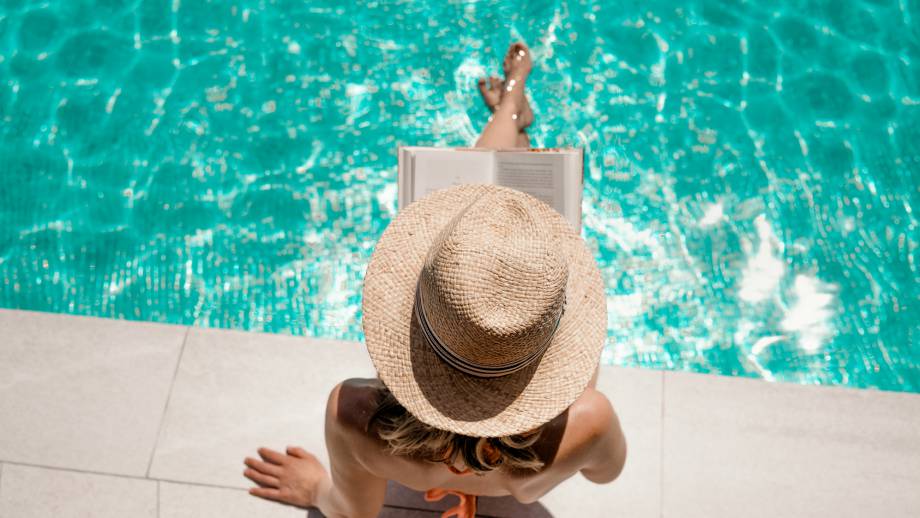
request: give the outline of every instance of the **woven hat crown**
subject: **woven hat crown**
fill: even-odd
[[[534,198],[512,190],[501,190],[478,198],[457,214],[443,229],[429,248],[418,282],[418,301],[431,329],[448,351],[463,361],[491,368],[511,365],[539,355],[552,338],[563,311],[568,274],[567,263],[560,254],[560,248]]]

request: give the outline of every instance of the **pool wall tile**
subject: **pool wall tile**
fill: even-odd
[[[220,488],[164,482],[160,482],[159,497],[159,518],[198,518],[208,516],[227,518],[248,518],[257,516],[261,518],[302,518],[307,514],[305,510],[283,505],[253,496],[244,490]]]
[[[6,463],[0,485],[0,516],[12,518],[81,518],[85,517],[102,518],[157,518],[157,481],[44,468]]]
[[[660,517],[660,498],[661,470],[660,462],[663,373],[659,371],[614,367],[602,367],[598,380],[597,388],[609,398],[619,418],[627,443],[627,461],[619,478],[610,484],[597,485],[576,474],[539,500],[556,517],[582,516],[611,516],[611,510],[616,510],[616,516],[645,517]]]
[[[765,517],[807,517],[822,516],[849,517],[884,516],[889,518],[915,516],[920,503],[920,397],[912,394],[769,383],[757,380],[667,372],[664,377],[663,516],[695,517],[730,516]]]
[[[147,469],[186,331],[183,327],[21,311],[0,310],[0,423],[0,460],[125,475],[143,476]]]
[[[166,413],[149,476],[153,478],[244,488],[252,487],[253,483],[243,476],[245,456],[258,457],[257,448],[264,446],[280,451],[289,445],[300,445],[317,456],[322,462],[327,463],[323,433],[324,413],[328,394],[337,383],[349,377],[373,377],[375,372],[364,346],[355,343],[256,333],[193,328],[190,332]]]

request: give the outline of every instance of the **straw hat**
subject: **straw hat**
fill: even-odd
[[[489,437],[507,436],[531,430],[559,415],[581,395],[594,373],[606,336],[606,306],[601,277],[595,261],[580,236],[558,212],[530,195],[495,185],[463,185],[437,191],[403,209],[380,237],[367,270],[363,294],[363,324],[368,351],[383,383],[412,415],[428,425],[468,436]]]

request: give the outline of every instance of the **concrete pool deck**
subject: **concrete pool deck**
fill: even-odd
[[[244,456],[255,456],[257,446],[300,445],[325,460],[321,426],[326,396],[335,383],[347,377],[374,375],[373,368],[361,344],[285,336],[7,310],[0,313],[0,517],[90,516],[97,517],[305,517],[308,512],[257,499],[245,491],[252,484],[242,474]],[[758,380],[604,366],[598,387],[610,397],[623,424],[630,450],[623,476],[611,485],[596,486],[576,476],[544,497],[528,515],[564,517],[814,517],[917,516],[920,496],[920,395],[771,383]],[[394,491],[382,516],[438,517],[431,510],[414,510],[413,496]],[[481,516],[506,514],[509,502],[484,502]]]

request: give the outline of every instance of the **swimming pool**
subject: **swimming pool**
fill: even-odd
[[[529,43],[537,61],[530,85],[536,120],[531,132],[535,145],[581,145],[587,149],[583,231],[604,271],[610,309],[605,363],[920,392],[917,217],[920,162],[920,3],[915,1],[641,2],[371,2],[355,7],[339,1],[65,0],[36,2],[0,0],[0,306],[360,340],[360,282],[375,241],[395,213],[395,151],[397,144],[462,145],[472,142],[487,115],[475,91],[475,78],[498,71],[499,57],[513,37]]]

